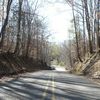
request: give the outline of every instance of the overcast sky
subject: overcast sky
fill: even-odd
[[[71,9],[66,3],[52,3],[44,2],[43,6],[42,7],[39,11],[39,12],[42,16],[46,17],[46,21],[48,22],[48,26],[49,30],[53,33],[52,37],[53,41],[59,42],[63,42],[63,41],[68,39],[68,29],[71,27],[70,22],[72,19]],[[62,1],[64,0],[59,0]],[[51,1],[53,2],[53,0]]]

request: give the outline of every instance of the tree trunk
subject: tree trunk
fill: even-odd
[[[77,51],[77,55],[80,62],[83,62],[80,56],[79,50],[78,37],[76,28],[76,24],[74,11],[74,5],[72,5],[72,10],[74,22],[75,33],[76,37],[76,44],[77,48],[76,46]]]
[[[90,26],[89,13],[88,9],[87,0],[84,0],[85,12],[86,18],[86,22],[88,34],[89,42],[89,49],[91,55],[93,52],[92,42],[91,37],[91,33]]]
[[[20,29],[21,17],[21,13],[23,0],[20,1],[20,0],[19,1],[19,5],[18,18],[18,29],[17,38],[16,45],[14,53],[17,55],[19,55],[20,51],[20,40],[21,42],[20,35]]]
[[[0,45],[0,49],[3,47],[4,43],[4,38],[6,30],[6,27],[8,23],[9,15],[11,5],[13,0],[8,0],[6,13],[6,18],[5,18],[3,26],[2,26],[0,35],[1,37]]]
[[[97,47],[99,53],[100,51],[100,21],[99,23],[100,17],[99,19],[100,16],[98,16],[98,24],[97,37]],[[100,13],[99,10],[100,12],[100,7],[99,7],[100,5],[100,1],[98,0],[98,12],[96,13]]]

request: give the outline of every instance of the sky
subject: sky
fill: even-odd
[[[55,3],[48,2],[44,2],[42,7],[40,8],[39,13],[41,16],[42,14],[43,18],[44,16],[48,24],[48,28],[49,30],[52,34],[52,38],[50,40],[54,42],[63,42],[63,41],[68,39],[68,30],[70,29],[71,25],[70,21],[72,20],[72,16],[71,7],[66,3],[61,3],[55,2]],[[52,2],[55,1],[53,0],[52,0]]]
[[[71,8],[68,4],[63,1],[65,0],[38,0],[38,3],[41,5],[38,10],[39,15],[43,16],[44,17],[46,21],[48,29],[52,35],[50,39],[50,41],[57,42],[63,42],[64,40],[68,40],[68,30],[70,29],[71,25],[70,21],[72,20]],[[34,0],[30,0],[33,2],[34,2]],[[42,5],[41,3],[42,1]]]

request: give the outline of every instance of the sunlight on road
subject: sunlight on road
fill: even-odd
[[[66,71],[66,69],[61,67],[56,67],[56,69],[55,67],[56,71]]]
[[[65,67],[63,66],[56,65],[52,65],[53,68],[57,71],[66,71]]]

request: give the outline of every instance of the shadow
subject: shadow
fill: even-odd
[[[67,77],[65,76],[66,72],[64,72],[64,73],[63,72],[59,72],[59,74],[62,74],[63,73],[63,75],[64,77],[56,77],[55,82],[59,82],[59,83],[65,83],[65,84],[74,84],[74,85],[81,85],[81,86],[90,87],[90,88],[97,88],[98,89],[99,88],[100,89],[100,86],[97,85],[95,84],[92,81],[89,81],[89,80],[82,76],[75,76],[75,75],[72,75],[72,76],[70,75],[69,77],[68,76]],[[38,80],[48,80],[49,79],[48,76],[45,76],[45,75],[41,76],[41,77],[37,77],[37,76],[21,76],[22,78],[34,78],[34,79],[38,79]],[[68,75],[68,74],[67,74]],[[55,76],[56,76],[56,75]]]
[[[99,92],[100,87],[95,85],[95,84],[90,83],[88,80],[83,77],[80,77],[67,74],[63,72],[53,72],[52,70],[51,74],[54,74],[55,78],[54,77],[55,84],[53,87],[52,79],[53,78],[48,75],[49,74],[47,73],[51,71],[42,71],[42,73],[37,73],[40,75],[33,74],[29,74],[23,75],[20,77],[12,80],[5,83],[0,83],[0,100],[52,100],[52,96],[53,92],[54,92],[55,98],[55,100],[100,100],[100,90]],[[45,92],[47,92],[46,96],[44,99],[43,94]],[[82,90],[78,88],[79,86],[84,88]],[[49,88],[46,90],[45,90],[47,86],[47,82]],[[54,91],[52,89],[53,89],[54,86]],[[59,76],[60,73],[60,78]],[[48,81],[49,79],[49,83]]]

